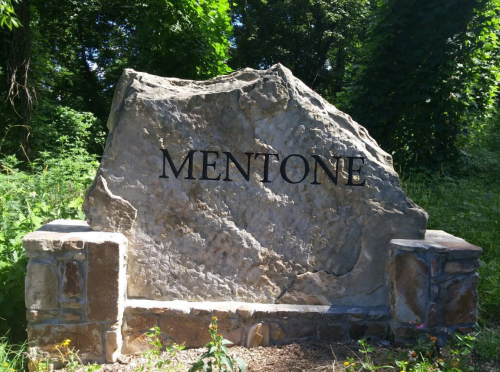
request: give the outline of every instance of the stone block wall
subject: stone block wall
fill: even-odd
[[[26,301],[28,325],[28,339],[31,345],[49,353],[53,346],[68,338],[85,362],[114,362],[119,355],[145,351],[150,346],[145,332],[154,326],[160,327],[165,342],[183,344],[189,347],[202,347],[209,339],[208,326],[213,316],[218,316],[221,333],[235,344],[249,347],[275,345],[313,338],[325,340],[340,341],[365,337],[390,338],[400,345],[415,340],[415,325],[409,324],[416,319],[424,324],[424,331],[439,337],[442,343],[449,333],[457,331],[466,332],[472,330],[477,317],[477,272],[481,249],[442,231],[428,231],[424,240],[392,240],[387,250],[386,271],[387,306],[372,306],[368,303],[362,307],[271,304],[236,302],[216,302],[158,301],[126,298],[126,281],[127,238],[119,233],[93,232],[84,221],[57,220],[50,223],[33,233],[28,234],[23,241],[29,261],[26,279]]]
[[[125,268],[127,245],[127,239],[120,233],[93,232],[84,221],[57,220],[50,223],[35,232],[26,235],[23,241],[29,261],[26,278],[26,291],[25,296],[27,312],[29,343],[49,353],[54,346],[66,339],[72,340],[70,346],[76,349],[83,360],[90,362],[114,362],[121,351],[121,327],[125,296]]]
[[[370,337],[387,338],[389,314],[385,307],[350,308],[313,305],[296,305],[226,302],[205,302],[130,300],[126,306],[123,325],[123,353],[127,354],[145,351],[150,345],[145,333],[150,327],[159,326],[164,340],[167,344],[177,343],[194,347],[201,347],[211,340],[207,329],[214,315],[218,318],[219,330],[225,338],[237,345],[249,347],[276,345],[313,339],[340,341]]]
[[[428,231],[424,240],[406,240],[398,239],[392,240],[390,244],[386,276],[389,295],[388,301],[391,315],[391,332],[397,344],[404,344],[415,338],[415,325],[409,323],[416,320],[423,324],[422,332],[429,333],[439,338],[442,344],[449,334],[459,331],[464,333],[472,331],[478,315],[477,289],[478,277],[476,270],[479,266],[479,258],[483,249],[472,245],[443,231]]]

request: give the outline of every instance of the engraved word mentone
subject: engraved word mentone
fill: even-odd
[[[219,159],[219,151],[195,150],[190,150],[178,168],[175,164],[168,150],[169,149],[160,149],[163,154],[163,173],[158,177],[167,179],[166,168],[167,161],[174,176],[177,180],[187,162],[187,176],[183,179],[195,180],[194,173],[194,169],[195,153],[201,152],[202,171],[200,180],[209,180],[220,181],[223,174],[219,172],[217,176],[209,175],[209,167],[211,172],[216,172],[216,159]],[[271,159],[281,160],[278,153],[257,153],[245,152],[246,158],[246,166],[241,164],[230,152],[222,151],[226,158],[225,165],[225,176],[221,181],[233,181],[230,172],[230,163],[233,163],[243,178],[248,182],[250,178],[251,160],[261,157],[264,159],[262,173],[263,177],[261,182],[266,183],[272,182],[269,178],[269,174]],[[302,182],[308,177],[311,167],[307,158],[298,154],[292,154],[283,158],[279,168],[279,172],[284,181],[293,184],[297,184]],[[346,186],[365,186],[366,180],[361,181],[362,168],[365,163],[365,158],[361,156],[346,156],[347,161],[343,163],[348,176]],[[328,167],[319,155],[314,155],[310,155],[314,162],[313,175],[311,185],[317,185],[322,184],[317,180],[318,169],[318,165],[333,183],[337,185],[338,181],[339,165],[340,156],[332,156],[335,167],[334,171]],[[293,180],[287,172],[287,165],[290,161],[301,162],[302,175],[300,179],[295,175]],[[360,180],[355,183],[355,176]]]

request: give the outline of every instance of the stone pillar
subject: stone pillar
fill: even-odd
[[[409,323],[416,320],[423,325],[422,332],[431,334],[438,337],[442,344],[448,335],[456,331],[467,332],[472,330],[477,319],[478,309],[477,293],[478,275],[475,270],[479,267],[479,257],[483,250],[445,232],[432,230],[427,232],[424,240],[409,240],[397,239],[391,240],[390,245],[386,277],[388,288],[392,332],[396,343],[403,344],[416,338],[416,325]]]
[[[127,239],[121,233],[94,232],[84,221],[57,220],[24,237],[23,242],[29,261],[27,271],[25,296],[26,300],[28,327],[28,340],[30,345],[51,353],[52,347],[66,339],[72,340],[70,346],[75,348],[84,362],[114,362],[121,351],[121,329],[125,296]]]

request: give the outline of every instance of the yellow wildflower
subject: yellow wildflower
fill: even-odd
[[[68,339],[64,340],[61,344],[63,346],[67,347],[71,341],[70,339]]]
[[[347,361],[346,360],[343,364],[345,365],[343,366],[349,366],[350,363]]]

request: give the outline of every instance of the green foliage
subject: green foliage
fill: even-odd
[[[109,108],[115,85],[124,68],[130,68],[158,75],[195,79],[211,77],[231,71],[227,66],[229,43],[232,28],[229,15],[229,5],[227,0],[149,0],[145,1],[129,0],[120,1],[114,0],[87,2],[83,7],[80,1],[52,0],[48,2],[34,0],[32,13],[36,20],[36,47],[39,52],[38,67],[43,76],[43,84],[40,88],[48,98],[78,111],[92,112],[100,120],[105,121]]]
[[[145,365],[142,365],[136,369],[136,372],[153,371],[162,371],[171,372],[180,371],[182,367],[181,363],[174,365],[172,363],[172,358],[176,355],[176,351],[182,350],[186,347],[175,344],[172,346],[164,346],[161,339],[161,331],[159,327],[155,326],[146,334],[150,339],[151,350],[146,351],[143,355],[147,361]],[[166,359],[161,357],[161,352],[163,348],[170,354],[170,358]]]
[[[0,28],[7,27],[11,31],[13,27],[17,27],[21,26],[19,20],[15,17],[15,13],[13,5],[11,0],[0,0]]]
[[[231,65],[237,67],[267,68],[278,62],[291,69],[294,74],[312,88],[317,89],[327,97],[334,97],[352,76],[352,63],[358,56],[360,46],[364,36],[368,22],[369,10],[369,0],[330,1],[322,0],[299,0],[295,1],[281,0],[238,0],[233,3],[234,33],[235,48]]]
[[[368,39],[363,46],[363,56],[354,82],[345,92],[338,103],[361,124],[366,127],[383,148],[393,154],[396,162],[406,167],[418,168],[422,166],[434,168],[444,160],[455,158],[457,141],[462,136],[467,136],[471,122],[476,124],[482,120],[492,106],[499,78],[498,18],[499,6],[498,1],[460,0],[440,1],[388,0],[378,2],[374,23],[370,30]]]
[[[209,327],[209,331],[212,341],[206,344],[207,351],[200,356],[197,362],[192,365],[188,372],[193,372],[197,371],[210,372],[218,371],[223,372],[229,372],[238,371],[245,372],[247,367],[245,363],[239,358],[234,358],[230,356],[226,345],[232,344],[233,343],[223,338],[222,334],[218,333],[217,317],[213,317]]]
[[[49,153],[53,156],[59,156],[66,153],[71,152],[85,151],[89,153],[102,153],[104,146],[106,135],[99,120],[92,113],[86,112],[79,112],[67,107],[48,104],[45,101],[38,109],[33,121],[32,142],[31,141],[32,150],[38,154],[45,153]],[[54,139],[48,142],[47,138]]]
[[[139,2],[131,1],[130,11],[127,16],[133,28],[127,28],[131,34],[131,42],[135,49],[128,49],[130,55],[131,67],[162,76],[173,76],[185,78],[200,78],[213,77],[231,71],[226,64],[228,58],[229,40],[232,29],[231,21],[229,15],[229,5],[227,0],[151,0],[147,2]]]
[[[42,153],[40,158],[34,162],[28,172],[21,171],[18,167],[20,162],[13,156],[8,156],[0,159],[0,318],[6,319],[0,323],[0,332],[4,333],[11,329],[11,337],[16,340],[21,340],[25,338],[25,328],[24,280],[27,262],[22,245],[23,236],[52,220],[61,218],[76,219],[84,219],[84,215],[81,209],[84,193],[94,178],[98,163],[93,157],[81,151],[71,150],[54,159],[50,153]]]

